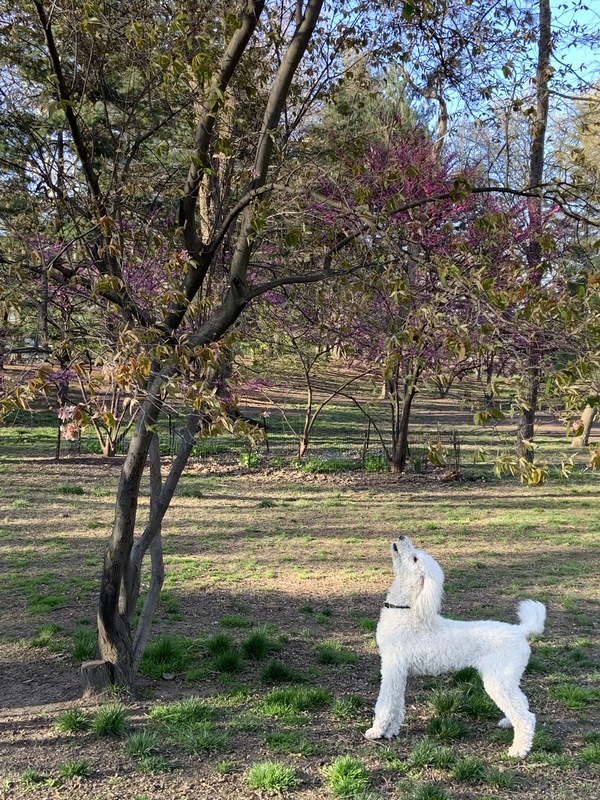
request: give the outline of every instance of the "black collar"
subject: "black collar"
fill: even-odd
[[[402,609],[407,610],[411,608],[410,606],[402,605],[397,605],[390,603],[386,601],[386,602],[382,603],[384,608],[393,609]]]

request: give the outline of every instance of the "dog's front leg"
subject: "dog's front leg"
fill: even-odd
[[[398,664],[397,655],[396,652],[388,657],[382,657],[382,664],[381,668],[382,676],[380,691],[375,707],[375,716],[372,727],[365,732],[365,737],[369,739],[392,738],[398,735],[405,713],[405,692],[407,673],[402,663]]]

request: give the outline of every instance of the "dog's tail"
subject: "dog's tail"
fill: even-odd
[[[546,610],[544,605],[540,602],[532,600],[524,600],[519,603],[518,610],[518,615],[521,624],[520,626],[526,636],[528,637],[534,634],[541,634],[544,629],[544,625],[546,617]]]

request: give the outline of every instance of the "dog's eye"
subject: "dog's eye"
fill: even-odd
[[[419,559],[415,556],[414,555],[413,560],[416,563],[418,560]]]

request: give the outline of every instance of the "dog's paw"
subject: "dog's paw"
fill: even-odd
[[[508,754],[509,756],[515,758],[524,758],[528,755],[530,748],[519,748],[514,746],[509,747]]]
[[[379,729],[375,727],[371,727],[371,728],[364,732],[364,737],[370,740],[375,740],[379,739],[384,738],[383,732]]]
[[[512,728],[512,724],[508,718],[505,717],[498,722],[498,727],[508,729],[508,728]]]

